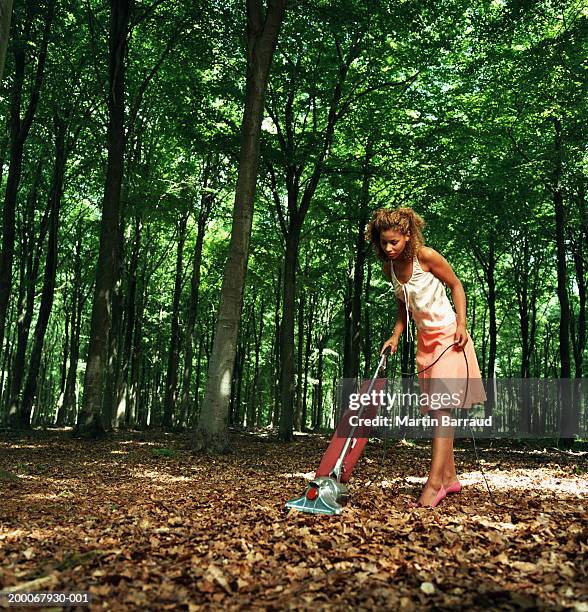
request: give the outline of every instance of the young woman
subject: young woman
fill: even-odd
[[[422,231],[424,220],[409,207],[393,209],[382,208],[375,211],[366,231],[366,239],[371,242],[379,259],[383,261],[384,274],[393,284],[398,304],[398,314],[392,335],[382,346],[382,353],[389,347],[392,353],[396,352],[400,336],[407,327],[411,314],[417,328],[417,346],[416,361],[419,377],[421,385],[449,379],[467,380],[466,394],[459,408],[467,408],[486,400],[474,347],[466,326],[466,298],[463,286],[444,257],[433,249],[425,246]],[[438,425],[435,429],[432,445],[432,458],[430,472],[417,503],[412,505],[434,507],[449,493],[461,491],[461,487],[456,474],[453,450],[453,431]],[[431,416],[441,417],[450,413],[450,409],[439,409],[435,411],[431,407]],[[452,307],[445,290],[445,285],[450,289],[455,311]]]

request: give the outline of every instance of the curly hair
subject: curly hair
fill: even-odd
[[[382,248],[380,242],[380,238],[381,232],[392,229],[404,235],[410,234],[411,238],[408,242],[406,247],[401,257],[403,259],[414,258],[419,249],[424,245],[424,240],[422,229],[425,225],[423,218],[410,207],[400,207],[395,209],[386,208],[382,208],[375,210],[370,221],[367,226],[365,232],[365,239],[372,244],[377,257],[382,261],[387,262],[388,258]]]

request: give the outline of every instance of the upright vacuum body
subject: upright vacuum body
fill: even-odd
[[[286,508],[292,508],[308,513],[333,515],[340,514],[349,497],[346,484],[367,443],[371,428],[362,424],[352,425],[351,417],[356,416],[358,420],[375,418],[379,408],[378,402],[371,402],[356,408],[347,408],[322,458],[314,479],[309,484],[301,497],[290,500],[285,504]],[[373,378],[364,382],[359,391],[359,395],[377,393],[384,389],[387,380],[376,378],[386,359],[386,353],[381,358]]]

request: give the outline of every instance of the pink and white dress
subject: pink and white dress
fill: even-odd
[[[405,305],[407,317],[407,334],[412,337],[409,324],[411,314],[417,328],[417,343],[416,364],[419,372],[433,363],[447,347],[454,344],[457,325],[456,315],[446,293],[445,286],[434,274],[423,270],[416,255],[413,260],[412,275],[406,283],[400,283],[395,274],[392,260],[390,264],[392,282],[395,294]],[[468,341],[462,351],[456,347],[450,349],[432,366],[418,375],[422,392],[431,393],[447,389],[460,392],[462,399],[458,407],[467,409],[486,400],[486,394],[482,383],[480,370],[472,339],[468,332]],[[464,354],[467,358],[467,370]]]

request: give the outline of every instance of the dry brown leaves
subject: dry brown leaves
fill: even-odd
[[[0,586],[5,589],[32,582],[29,590],[91,591],[94,609],[337,609],[419,609],[424,608],[566,609],[588,612],[587,550],[586,455],[501,446],[482,450],[483,467],[499,507],[490,502],[468,441],[459,442],[455,452],[464,491],[447,498],[437,509],[409,509],[407,503],[417,494],[427,472],[429,444],[391,443],[383,459],[381,445],[370,443],[350,482],[351,502],[338,518],[283,511],[283,502],[304,492],[304,473],[316,468],[327,439],[310,435],[286,446],[254,435],[234,434],[234,454],[218,457],[191,454],[186,435],[122,433],[100,443],[71,440],[65,432],[39,433],[0,442],[0,559]]]

